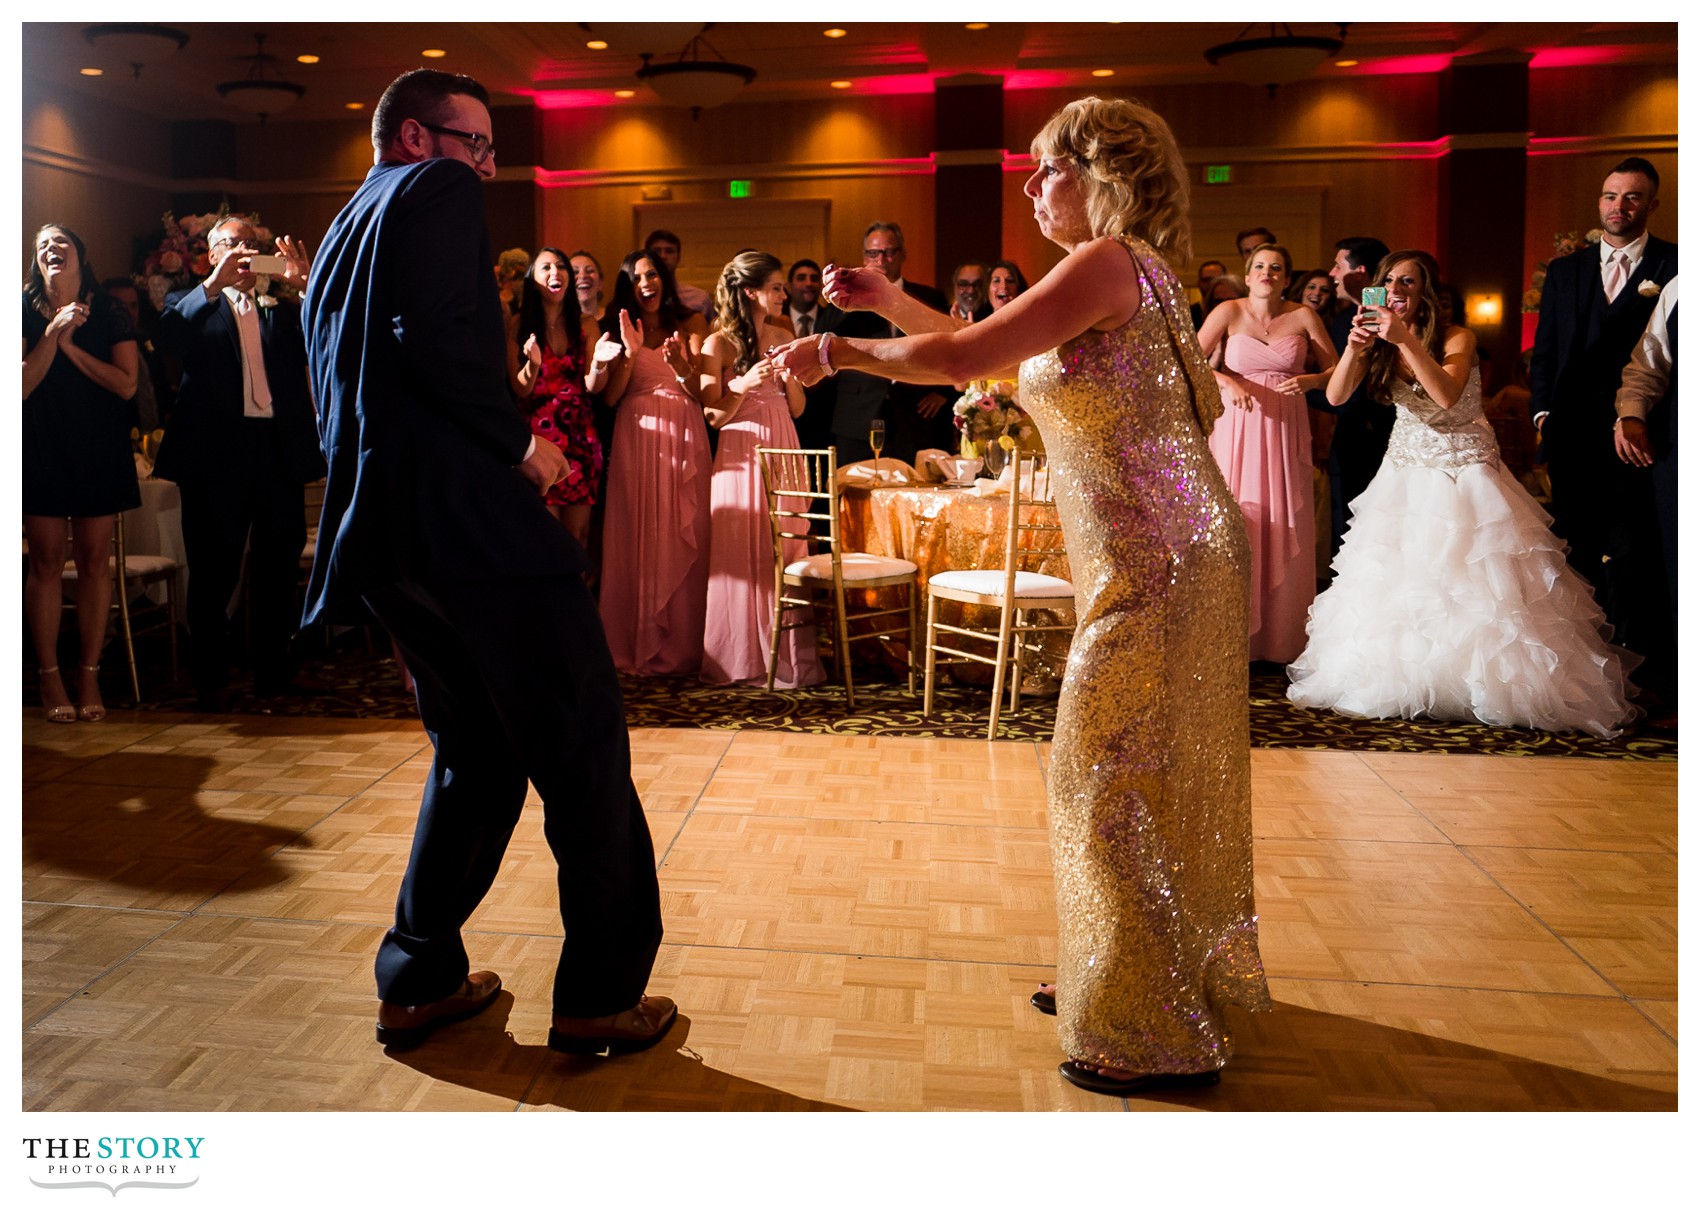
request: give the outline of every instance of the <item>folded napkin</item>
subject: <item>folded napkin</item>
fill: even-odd
[[[1027,471],[1022,478],[1021,496],[1029,498],[1049,499],[1049,486],[1049,471],[1045,467],[1035,471]],[[975,482],[972,491],[977,495],[983,497],[1009,493],[1013,475],[1013,467],[1006,467],[997,479],[982,479]]]
[[[138,480],[150,479],[153,475],[153,462],[141,453],[135,452],[133,456]]]
[[[898,459],[882,458],[876,461],[872,460],[856,462],[839,467],[837,474],[837,485],[841,488],[849,487],[868,488],[879,486],[907,485],[915,483],[917,478],[916,469]]]
[[[913,465],[918,478],[918,483],[941,483],[949,479],[948,471],[938,466],[934,460],[951,458],[953,453],[937,448],[929,448],[918,451]]]

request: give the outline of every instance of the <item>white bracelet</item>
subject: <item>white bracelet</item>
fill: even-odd
[[[820,334],[821,339],[818,345],[818,358],[826,377],[830,377],[836,374],[837,370],[831,365],[829,351],[833,334],[829,332]]]

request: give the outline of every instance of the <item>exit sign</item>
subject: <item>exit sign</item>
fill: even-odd
[[[752,181],[748,180],[731,180],[728,185],[728,196],[732,198],[745,198],[751,196]]]
[[[1232,180],[1232,165],[1206,165],[1204,171],[1204,184],[1230,184]]]

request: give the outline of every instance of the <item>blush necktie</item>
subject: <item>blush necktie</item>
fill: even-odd
[[[1608,260],[1604,283],[1604,291],[1609,303],[1614,301],[1627,281],[1628,272],[1625,254],[1621,251],[1615,251]]]
[[[799,315],[796,324],[798,338],[805,338],[812,335],[814,320],[813,315]]]

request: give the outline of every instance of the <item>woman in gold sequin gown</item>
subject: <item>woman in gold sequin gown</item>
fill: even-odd
[[[1044,434],[1075,579],[1078,625],[1060,698],[1048,787],[1059,924],[1056,1006],[1067,1080],[1115,1096],[1157,1086],[1213,1084],[1232,1053],[1224,1006],[1269,1007],[1252,896],[1247,668],[1248,552],[1244,522],[1206,443],[1222,404],[1193,332],[1185,295],[1164,258],[1185,261],[1190,245],[1185,169],[1172,135],[1159,115],[1132,102],[1087,98],[1062,108],[1033,142],[1038,168],[1025,186],[1042,233],[1069,253],[1042,281],[987,319],[962,328],[887,287],[881,275],[827,267],[828,291],[836,304],[877,310],[910,336],[887,340],[804,339],[772,356],[808,383],[845,367],[912,382],[960,381],[1019,369],[1021,396]]]

